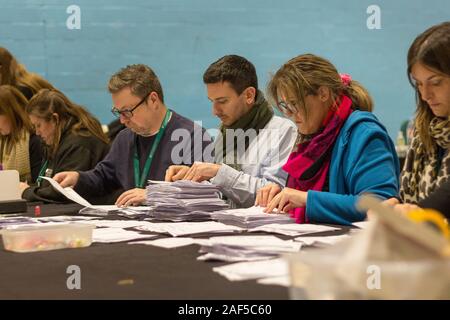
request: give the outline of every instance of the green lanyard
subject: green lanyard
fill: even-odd
[[[135,184],[136,188],[143,188],[155,153],[158,146],[166,128],[168,122],[172,113],[169,109],[167,111],[164,118],[160,128],[153,143],[152,147],[150,151],[147,159],[145,163],[143,172],[140,174],[139,163],[139,159],[137,151],[137,144],[135,140],[134,153],[134,160],[133,158],[134,166],[134,174]]]
[[[36,180],[36,181],[39,186],[42,180],[42,175],[43,177],[48,167],[48,160],[46,160],[42,166],[39,172],[38,177]]]

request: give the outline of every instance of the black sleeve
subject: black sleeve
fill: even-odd
[[[30,137],[29,146],[29,153],[30,163],[31,173],[32,183],[35,183],[37,178],[39,174],[40,169],[43,162],[43,147],[40,138],[34,134],[33,133]]]
[[[73,144],[60,153],[56,160],[53,169],[53,175],[59,172],[66,171],[85,171],[92,168],[92,160],[93,152],[89,149],[77,144]],[[34,186],[26,188],[21,197],[29,201],[41,201],[53,203],[56,202],[68,202],[70,201],[57,191],[45,180],[43,180],[40,186]]]
[[[423,208],[429,208],[434,209],[439,211],[445,215],[447,219],[450,219],[450,179],[442,185],[436,190],[428,197],[424,200],[420,201],[418,205]]]

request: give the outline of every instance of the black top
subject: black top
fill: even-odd
[[[45,176],[53,177],[57,172],[67,171],[88,170],[93,168],[100,161],[106,156],[110,146],[92,135],[83,136],[73,133],[69,127],[63,132],[57,152],[53,158],[48,155],[44,156],[48,161],[48,165]],[[46,180],[42,180],[40,186],[31,186],[24,191],[22,197],[29,201],[42,201],[51,203],[60,202],[68,202],[70,201],[52,187]],[[89,132],[86,130],[86,134]]]
[[[450,179],[449,179],[429,196],[425,199],[419,202],[419,206],[423,208],[429,208],[434,209],[439,211],[445,215],[447,219],[450,219]]]
[[[35,183],[37,178],[39,174],[40,169],[43,162],[43,148],[42,141],[39,137],[34,134],[30,134],[29,147],[29,156],[31,172],[32,183]]]

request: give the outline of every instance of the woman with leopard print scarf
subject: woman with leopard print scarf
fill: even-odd
[[[416,91],[417,108],[415,122],[415,130],[410,149],[407,154],[405,163],[400,180],[400,199],[406,203],[417,203],[428,197],[436,189],[450,179],[450,74],[450,21],[433,26],[421,34],[415,39],[408,52],[408,73],[409,79]],[[399,201],[391,198],[388,203],[394,204]]]

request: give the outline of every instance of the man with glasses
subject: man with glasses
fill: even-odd
[[[290,153],[297,137],[297,128],[290,120],[276,116],[266,100],[262,92],[258,90],[256,70],[252,63],[243,57],[235,55],[227,55],[210,65],[203,75],[203,79],[206,86],[208,98],[212,103],[213,114],[221,120],[220,132],[215,143],[215,154],[214,163],[197,162],[191,167],[179,165],[171,166],[166,174],[165,181],[175,181],[181,179],[197,181],[209,180],[220,188],[221,192],[229,199],[232,206],[239,207],[249,207],[254,204],[257,190],[266,184],[270,182],[284,186],[288,175],[281,169]]]
[[[112,96],[113,106],[111,111],[127,128],[121,131],[114,140],[109,153],[94,169],[86,172],[61,172],[53,178],[64,187],[71,186],[82,195],[93,191],[99,195],[110,193],[116,189],[126,190],[116,199],[116,205],[121,206],[138,205],[145,202],[145,187],[148,180],[163,180],[166,171],[169,166],[177,163],[189,165],[195,161],[202,159],[204,149],[211,143],[211,139],[204,129],[166,107],[164,103],[163,91],[158,78],[151,68],[145,65],[139,64],[125,67],[112,76],[109,82],[108,89]],[[188,133],[188,139],[179,140],[184,132]],[[172,152],[176,149],[182,152]]]

